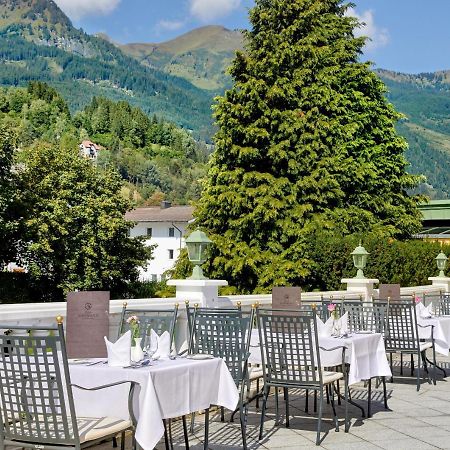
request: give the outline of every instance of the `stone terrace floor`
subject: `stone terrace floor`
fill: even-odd
[[[310,403],[310,414],[304,412],[304,391],[291,391],[290,396],[290,429],[284,427],[284,403],[280,394],[280,425],[275,425],[274,397],[270,396],[263,440],[258,442],[260,412],[256,410],[254,403],[249,407],[249,421],[247,431],[249,449],[295,449],[300,450],[309,448],[340,449],[414,449],[450,449],[450,363],[440,360],[440,365],[446,368],[449,375],[448,380],[439,375],[436,387],[423,380],[419,392],[416,391],[416,379],[408,376],[399,377],[399,361],[395,361],[394,376],[394,384],[387,383],[390,411],[384,410],[382,403],[382,390],[373,389],[374,399],[372,405],[373,418],[362,420],[359,410],[350,405],[349,412],[351,423],[349,433],[344,433],[344,407],[339,405],[337,411],[340,422],[340,432],[335,432],[331,422],[331,406],[325,403],[322,430],[327,432],[320,447],[315,447],[317,417],[312,410],[312,397]],[[221,423],[219,413],[211,413],[209,441],[211,449],[226,450],[242,448],[239,421],[237,416],[234,423]],[[203,448],[203,416],[197,416],[195,434],[190,436],[190,447],[197,450]],[[181,422],[176,420],[173,424],[173,434],[174,448],[184,448]],[[352,388],[352,397],[363,405],[366,405],[366,390],[361,383]],[[112,450],[111,442],[96,446],[95,450]],[[163,440],[156,449],[161,450],[165,448]],[[410,371],[405,362],[405,375],[409,375]],[[131,443],[128,437],[126,449],[131,449]]]

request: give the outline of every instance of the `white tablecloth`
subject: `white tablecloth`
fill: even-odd
[[[72,383],[87,387],[93,387],[125,380],[138,382],[140,386],[137,390],[134,410],[137,418],[136,440],[146,450],[152,450],[163,436],[164,430],[162,419],[177,417],[208,408],[211,404],[218,405],[234,410],[238,402],[238,392],[234,382],[224,362],[218,358],[209,360],[189,360],[183,359],[156,361],[152,366],[138,369],[110,367],[102,364],[92,366],[70,365],[70,374]],[[129,420],[127,399],[129,390],[128,384],[93,392],[84,391],[74,388],[73,391],[77,416],[87,416],[96,417],[109,416]]]
[[[435,316],[428,319],[424,319],[418,316],[418,324],[425,326],[430,325],[434,325],[433,335],[435,342],[435,347],[437,352],[448,357],[450,345],[450,316]],[[431,339],[431,327],[426,327],[424,328],[419,326],[418,329],[419,338],[429,340]]]
[[[319,346],[328,349],[339,346],[345,345],[347,348],[345,358],[347,363],[349,363],[349,385],[378,376],[382,376],[391,377],[391,371],[387,359],[382,335],[378,333],[372,334],[354,334],[347,338],[319,337]],[[342,360],[342,349],[330,351],[320,350],[321,365],[324,367],[333,367],[341,364]],[[261,353],[259,343],[259,336],[257,330],[253,330],[252,333],[249,362],[256,364],[261,364]]]

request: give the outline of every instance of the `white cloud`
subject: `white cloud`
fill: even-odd
[[[185,25],[185,21],[167,20],[160,20],[157,25],[158,29],[173,31],[177,30],[181,28]]]
[[[121,0],[55,0],[55,2],[64,12],[70,19],[77,20],[84,16],[88,15],[97,14],[105,15],[113,11],[117,7]]]
[[[242,0],[190,0],[190,12],[192,16],[198,19],[203,22],[207,23],[212,21],[216,19],[227,15],[240,6]]]
[[[353,8],[349,8],[346,15],[355,17],[364,24],[355,30],[355,36],[366,36],[371,39],[366,41],[365,49],[368,51],[374,50],[374,49],[386,46],[389,41],[389,34],[387,29],[378,27],[375,23],[374,14],[372,10],[365,10],[362,14],[358,14]]]

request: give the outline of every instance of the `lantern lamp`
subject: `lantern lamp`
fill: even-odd
[[[189,260],[194,264],[194,268],[192,274],[188,279],[198,280],[207,279],[203,274],[203,272],[200,266],[206,261],[206,251],[208,247],[212,242],[202,230],[197,229],[188,236],[185,241],[188,252]]]
[[[435,259],[436,261],[437,267],[440,272],[439,273],[439,277],[445,277],[445,273],[444,272],[446,267],[447,259],[448,259],[446,255],[441,251]]]
[[[357,270],[357,275],[353,278],[364,279],[365,277],[363,271],[366,266],[369,253],[365,249],[360,242],[358,248],[357,246],[351,254],[353,259],[353,261],[354,265]]]

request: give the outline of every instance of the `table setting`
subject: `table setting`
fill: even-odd
[[[434,314],[433,304],[426,306],[420,301],[416,305],[416,310],[419,339],[431,340],[431,327],[428,325],[433,325],[433,336],[435,344],[436,352],[448,357],[450,346],[450,316],[439,316]]]
[[[132,355],[132,330],[129,330],[114,343],[105,338],[109,358],[69,360],[71,382],[88,388],[123,381],[133,381],[138,383],[133,401],[133,410],[137,419],[136,440],[144,450],[153,449],[164,434],[163,419],[174,418],[208,408],[213,404],[234,410],[238,402],[239,395],[235,384],[223,360],[206,354],[201,358],[182,356],[170,353],[170,341],[162,335],[156,337],[150,332],[149,337],[141,342],[143,358],[134,362]],[[129,420],[128,401],[129,385],[119,385],[103,391],[89,392],[74,389],[73,393],[76,411],[78,416],[111,416],[125,420]]]
[[[338,317],[333,313],[325,323],[317,316],[317,323],[320,352],[321,365],[324,367],[333,367],[342,364],[342,348],[330,351],[331,348],[346,346],[345,360],[349,365],[348,382],[350,386],[363,380],[368,380],[374,377],[391,377],[391,372],[386,355],[383,338],[380,333],[374,333],[370,331],[362,331],[353,333],[349,333],[348,328],[348,316],[346,312],[342,317]],[[262,364],[260,339],[258,330],[252,330],[249,362],[253,364]]]

